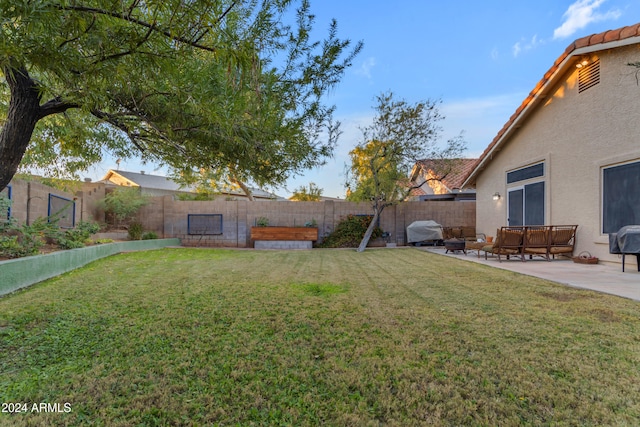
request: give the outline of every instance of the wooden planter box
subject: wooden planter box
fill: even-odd
[[[316,241],[318,238],[318,228],[312,227],[286,227],[269,226],[265,227],[251,227],[251,239],[256,240],[287,241]]]

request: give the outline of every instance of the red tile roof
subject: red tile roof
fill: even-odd
[[[449,190],[460,189],[465,179],[470,173],[474,166],[476,165],[477,159],[456,159],[451,165],[451,170],[447,172],[440,170],[443,166],[441,160],[440,162],[431,159],[421,160],[417,162],[422,168],[425,171],[432,171],[437,175],[446,175],[440,180]]]
[[[561,66],[566,65],[566,60],[572,56],[576,55],[575,51],[580,49],[594,47],[593,51],[606,49],[610,47],[604,44],[622,41],[628,39],[640,36],[640,23],[633,25],[611,30],[577,39],[567,47],[563,53],[558,57],[552,66],[545,74],[501,129],[482,154],[468,174],[464,177],[463,182],[465,186],[471,184],[480,170],[487,157],[501,141],[505,134],[523,114],[524,111],[556,75]]]

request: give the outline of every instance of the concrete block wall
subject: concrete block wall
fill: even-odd
[[[145,230],[156,231],[165,237],[169,236],[179,238],[184,246],[225,247],[247,247],[246,239],[249,233],[246,224],[246,201],[176,201],[165,195],[163,209],[164,214],[162,231],[155,229],[146,222],[146,218],[141,218]],[[188,235],[188,214],[222,214],[223,233],[219,235]]]
[[[154,231],[162,238],[180,238],[184,246],[237,247],[254,247],[250,231],[260,217],[267,217],[271,226],[303,226],[314,219],[318,227],[319,240],[333,231],[338,223],[348,215],[372,215],[371,203],[363,202],[358,203],[341,201],[307,202],[273,201],[267,202],[251,202],[243,200],[185,201],[174,200],[172,196],[150,197],[150,203],[139,211],[138,217],[145,231]],[[104,213],[98,209],[97,202],[104,198],[108,188],[102,183],[83,183],[81,190],[74,195],[34,182],[14,180],[12,184],[12,216],[22,223],[27,221],[27,202],[30,224],[39,216],[47,217],[48,193],[69,199],[76,199],[76,221],[85,220],[104,221]],[[389,242],[404,245],[406,241],[406,226],[417,220],[434,220],[444,226],[475,226],[476,202],[436,201],[422,202],[408,202],[385,208],[380,219],[381,228],[390,234]],[[221,214],[223,231],[220,235],[188,235],[188,214]]]
[[[51,194],[66,199],[75,201],[75,219],[76,223],[80,221],[81,217],[81,201],[77,195],[47,186],[37,182],[15,179],[10,182],[11,188],[11,198],[12,202],[11,215],[19,224],[32,224],[38,217],[48,217],[49,195]]]
[[[267,217],[271,226],[302,226],[306,223],[315,219],[319,229],[319,240],[334,230],[337,223],[350,214],[359,215],[372,215],[370,203],[336,202],[331,201],[319,202],[286,202],[280,201],[268,202],[228,201],[177,201],[165,196],[162,204],[156,203],[145,207],[140,217],[146,231],[156,231],[161,236],[167,238],[175,237],[180,238],[184,246],[223,247],[254,247],[249,231],[259,217]],[[414,221],[432,219],[445,226],[475,226],[475,202],[446,202],[410,202],[388,207],[384,210],[380,219],[380,226],[385,232],[392,233],[389,242],[404,245],[406,241],[406,227]],[[219,235],[188,235],[188,214],[223,214],[223,233]],[[161,211],[163,219],[161,226],[159,220]]]
[[[160,197],[150,197],[148,204],[141,208],[137,215],[137,220],[143,224],[144,232],[153,231],[157,233],[160,238],[164,237],[164,224],[165,210],[164,208],[165,200],[172,200],[172,196],[164,196]]]
[[[79,203],[81,204],[80,215],[80,220],[85,221],[92,221],[102,223],[105,221],[105,215],[104,211],[98,207],[98,202],[104,199],[106,192],[106,186],[101,183],[93,183],[89,182],[87,183],[83,183],[81,190],[76,193],[76,195],[79,199]]]

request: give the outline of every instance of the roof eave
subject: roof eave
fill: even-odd
[[[508,126],[503,127],[498,133],[498,135],[481,156],[469,175],[460,186],[464,189],[474,184],[478,175],[493,158],[494,154],[502,149],[503,145],[520,126],[537,106],[541,100],[545,99],[549,90],[568,69],[574,65],[576,57],[591,53],[640,43],[640,36],[635,36],[613,41],[581,46],[580,42],[588,38],[579,39],[572,43],[558,59],[519,107],[507,122]]]

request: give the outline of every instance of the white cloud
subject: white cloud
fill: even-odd
[[[554,30],[554,39],[569,37],[579,30],[594,22],[616,19],[621,16],[621,11],[616,9],[611,10],[604,13],[598,13],[597,10],[606,0],[578,0],[571,5],[563,15],[564,21],[561,26]]]
[[[518,57],[518,55],[524,51],[527,51],[533,49],[539,45],[543,43],[543,41],[538,39],[537,35],[535,35],[529,40],[522,40],[514,44],[512,51],[514,57]]]
[[[376,64],[376,61],[374,57],[367,57],[360,66],[359,68],[355,69],[355,73],[362,76],[367,77],[365,78],[370,79],[372,78],[371,71]]]
[[[518,43],[515,43],[512,49],[514,58],[515,57],[517,57],[521,51],[521,49],[520,42],[516,42]]]

